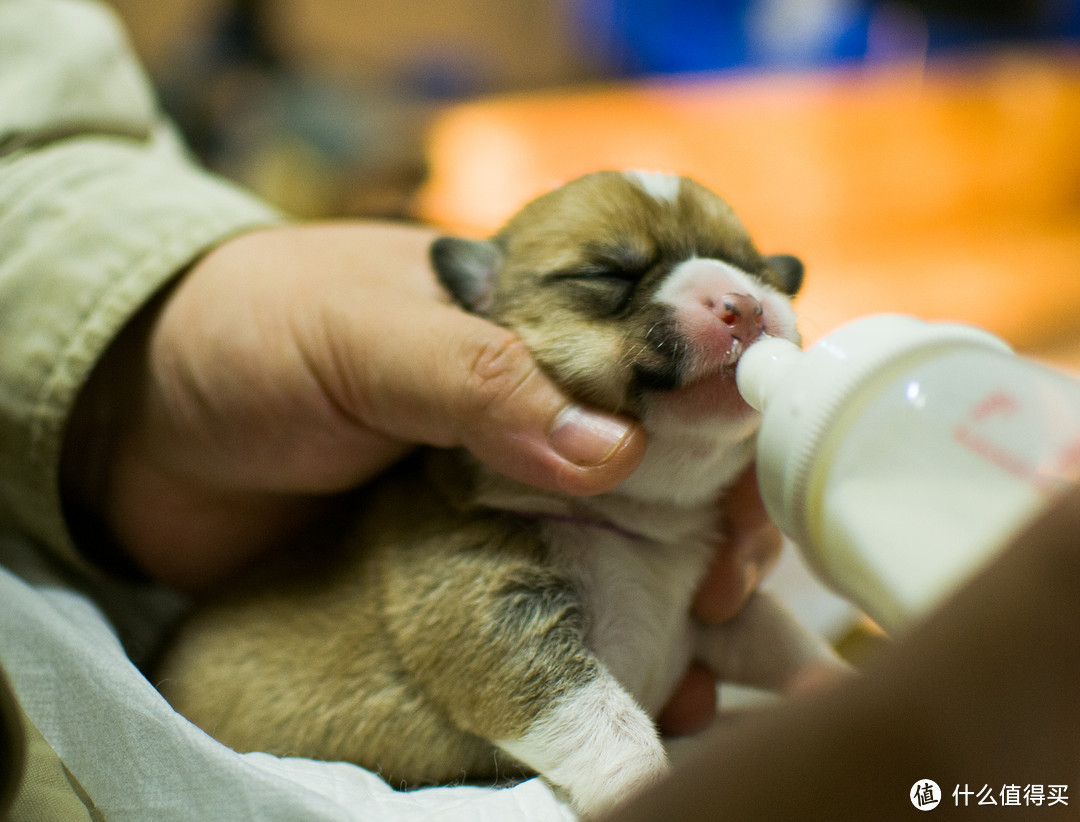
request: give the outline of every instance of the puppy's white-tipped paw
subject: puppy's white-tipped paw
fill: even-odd
[[[571,804],[584,820],[596,817],[664,778],[668,771],[667,757],[661,744],[657,741],[656,750],[638,751],[625,761],[617,763],[609,762],[587,774],[579,774],[573,787],[567,786]]]
[[[667,756],[651,719],[617,683],[608,677],[602,677],[574,691],[542,716],[520,739],[497,741],[498,746],[537,771],[566,794],[571,805],[585,818],[593,817],[663,778],[668,771]]]

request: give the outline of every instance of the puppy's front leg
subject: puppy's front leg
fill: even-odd
[[[383,567],[389,578],[386,592],[409,590],[408,597],[386,597],[385,614],[401,660],[426,693],[460,729],[487,739],[564,790],[573,806],[584,815],[593,815],[661,776],[666,771],[666,756],[651,721],[585,646],[585,620],[578,591],[570,577],[542,558],[544,550],[532,529],[502,525],[494,518],[455,531],[455,545],[414,543]]]
[[[699,627],[695,651],[698,658],[707,665],[719,679],[776,691],[784,690],[803,678],[821,673],[838,675],[849,669],[826,641],[799,621],[777,600],[767,593],[757,592],[751,596],[740,613],[725,624]]]

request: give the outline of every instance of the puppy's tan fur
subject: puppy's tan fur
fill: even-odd
[[[726,387],[735,353],[686,324],[701,313],[699,291],[741,283],[763,304],[765,332],[796,336],[786,297],[798,287],[801,271],[791,258],[763,258],[722,199],[686,179],[610,172],[586,176],[529,204],[489,243],[446,238],[435,245],[432,258],[443,281],[461,304],[516,331],[550,375],[580,401],[641,419],[650,434],[649,454],[633,478],[609,494],[584,500],[536,490],[500,477],[459,451],[426,451],[400,465],[364,495],[343,534],[313,539],[196,611],[183,627],[155,675],[156,684],[178,710],[233,748],[354,762],[379,772],[395,785],[475,780],[538,770],[565,791],[577,809],[591,815],[663,774],[665,755],[648,715],[660,708],[691,657],[700,658],[724,676],[776,687],[807,664],[828,663],[829,652],[762,596],[755,597],[739,620],[719,628],[696,627],[688,618],[689,602],[719,539],[718,499],[751,459],[756,419]],[[683,397],[698,396],[703,413],[683,414]],[[714,390],[722,409],[700,401]],[[721,342],[737,332],[719,327]]]

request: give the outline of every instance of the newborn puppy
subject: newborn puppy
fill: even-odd
[[[831,664],[831,651],[763,594],[756,594],[736,619],[722,626],[699,626],[689,616],[691,599],[723,537],[719,500],[752,460],[758,417],[735,392],[734,367],[741,353],[763,334],[798,339],[789,297],[799,288],[803,270],[796,258],[760,256],[726,202],[691,180],[663,174],[602,172],[583,177],[528,204],[490,242],[443,237],[432,246],[437,275],[460,305],[516,331],[551,378],[583,403],[640,419],[650,436],[645,461],[625,483],[600,497],[574,498],[521,485],[496,474],[463,452],[428,450],[400,466],[365,495],[344,536],[316,539],[198,610],[180,631],[155,676],[161,691],[179,711],[232,748],[355,762],[399,785],[487,779],[535,770],[564,792],[577,811],[590,816],[664,775],[667,757],[652,720],[694,658],[724,679],[777,689],[810,664]]]

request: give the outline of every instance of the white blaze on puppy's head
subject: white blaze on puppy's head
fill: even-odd
[[[677,175],[663,172],[634,170],[625,172],[626,177],[632,182],[638,185],[648,194],[657,200],[673,203],[677,201],[681,187],[682,178]]]

